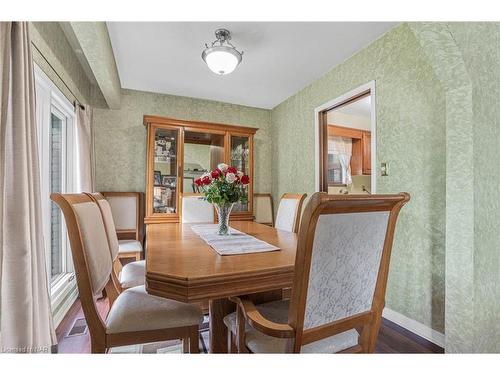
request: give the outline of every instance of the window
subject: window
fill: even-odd
[[[344,185],[344,176],[346,171],[342,167],[338,154],[328,153],[328,185]]]
[[[335,186],[339,185],[344,186],[350,183],[352,149],[353,139],[347,137],[333,136],[334,135],[328,137],[328,157],[327,161],[328,163],[327,167],[328,173],[327,177],[329,186]]]
[[[41,178],[42,212],[46,265],[51,290],[52,310],[56,311],[72,290],[76,287],[68,237],[63,217],[59,207],[50,200],[50,194],[54,192],[72,192],[76,190],[76,170],[75,166],[76,160],[75,117],[74,108],[51,81],[39,68],[35,66],[36,102],[37,129]]]

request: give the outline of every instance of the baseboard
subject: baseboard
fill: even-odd
[[[388,308],[384,308],[382,316],[387,319],[410,331],[423,338],[443,348],[444,348],[445,344],[445,335],[417,321],[416,321]]]
[[[64,318],[73,304],[76,300],[78,296],[78,288],[75,287],[65,298],[63,302],[58,307],[53,317],[53,319],[54,327],[57,328]]]

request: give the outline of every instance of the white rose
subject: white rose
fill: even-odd
[[[225,172],[227,170],[228,166],[227,164],[223,163],[219,164],[218,163],[218,168],[221,172]]]
[[[245,174],[243,172],[239,171],[237,173],[238,178],[240,178]]]
[[[234,183],[236,180],[236,175],[233,173],[227,173],[225,178],[228,183]]]

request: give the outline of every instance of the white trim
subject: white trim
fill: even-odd
[[[41,192],[42,198],[43,229],[45,250],[46,254],[50,254],[50,238],[51,234],[50,219],[51,202],[49,198],[50,192],[50,183],[47,177],[49,173],[50,156],[49,143],[51,115],[53,113],[63,121],[62,136],[64,140],[62,147],[63,161],[61,173],[62,192],[75,192],[76,178],[76,142],[75,138],[76,114],[73,106],[38,65],[34,64],[34,73],[36,89],[36,102],[38,143],[39,147]],[[74,292],[76,285],[73,263],[71,259],[70,244],[67,236],[65,221],[61,219],[61,230],[63,234],[62,250],[63,272],[59,277],[52,281],[47,274],[50,288],[51,308],[57,326],[60,313],[66,313],[69,307],[67,303],[74,302]],[[50,257],[46,255],[46,268],[50,271]]]
[[[320,163],[319,156],[319,113],[345,102],[352,98],[361,94],[366,91],[370,91],[371,99],[371,153],[372,157],[371,164],[371,192],[372,194],[376,193],[377,161],[376,138],[377,137],[376,130],[376,81],[373,80],[348,92],[332,100],[321,105],[314,110],[315,122],[314,124],[315,128],[315,191],[320,191],[319,180],[320,172],[319,167]]]
[[[54,327],[57,328],[60,324],[78,297],[78,289],[75,284],[75,287],[72,289],[70,294],[66,294],[66,299],[60,302],[58,308],[57,312],[53,315],[53,319]]]
[[[384,308],[382,316],[421,337],[443,348],[445,347],[445,335],[417,321],[407,317],[406,316],[388,308]]]

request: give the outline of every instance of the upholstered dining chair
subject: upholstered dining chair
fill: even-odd
[[[119,292],[125,289],[145,284],[145,260],[133,261],[122,265],[118,257],[119,253],[119,242],[110,204],[101,193],[85,193],[94,201],[97,203],[100,210],[105,227],[107,239],[113,265],[113,274],[114,280]]]
[[[301,214],[302,210],[302,206],[307,194],[297,194],[285,193],[281,198],[278,208],[275,224],[275,228],[291,232],[297,233],[299,228]]]
[[[118,259],[129,258],[134,258],[139,261],[143,257],[144,233],[144,194],[141,192],[100,192],[110,204],[119,241],[119,250]]]
[[[50,198],[61,208],[66,222],[82,308],[90,331],[92,353],[105,353],[108,348],[119,346],[177,339],[183,339],[184,349],[196,354],[199,350],[199,326],[203,319],[202,311],[196,306],[150,295],[146,291],[144,286],[137,286],[118,293],[112,278],[112,260],[104,223],[98,205],[87,194],[65,194],[53,193]],[[107,296],[118,295],[113,303],[110,299],[110,308],[106,318],[102,318],[97,309],[96,298],[105,288]]]
[[[204,200],[201,195],[182,195],[182,208],[181,215],[183,223],[213,223],[215,220],[215,213],[214,208],[212,204]]]
[[[324,193],[315,193],[306,205],[299,233],[293,285],[291,299],[255,305],[248,298],[242,297],[231,298],[237,305],[237,311],[225,317],[224,321],[228,328],[228,343],[240,352],[271,353],[296,353],[300,352],[317,353],[372,353],[375,348],[384,302],[390,258],[397,218],[401,208],[410,199],[407,193],[392,195],[328,195]]]
[[[272,195],[269,193],[255,193],[253,202],[254,206],[255,222],[271,226],[274,226],[274,219],[273,204]]]

